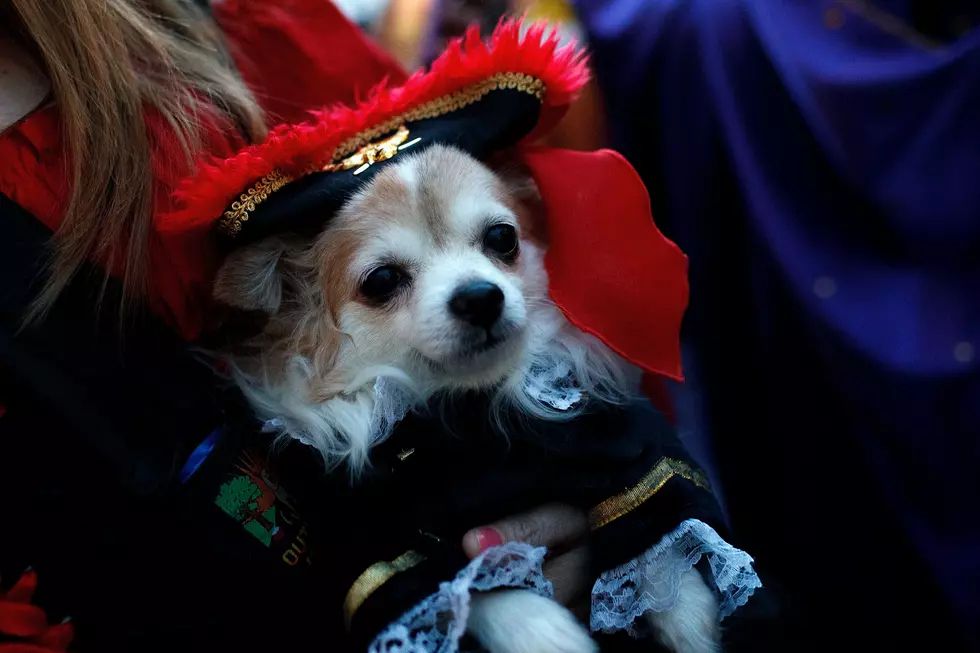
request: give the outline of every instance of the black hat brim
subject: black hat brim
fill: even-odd
[[[408,135],[402,149],[393,157],[364,167],[328,172],[315,172],[283,185],[254,208],[236,233],[232,234],[235,246],[256,242],[275,235],[292,234],[310,236],[320,232],[336,212],[386,166],[393,165],[436,144],[453,146],[481,161],[493,153],[513,146],[533,130],[538,121],[541,108],[540,100],[533,95],[516,89],[503,88],[490,91],[476,102],[439,116],[405,123]]]

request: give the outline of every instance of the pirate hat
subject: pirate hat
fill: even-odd
[[[559,48],[558,37],[541,24],[523,30],[520,21],[505,21],[495,31],[487,44],[482,41],[475,27],[449,47],[427,72],[417,73],[399,88],[377,87],[366,102],[354,107],[337,107],[315,112],[309,122],[275,128],[265,142],[245,149],[230,158],[205,165],[198,175],[181,186],[176,195],[185,207],[169,221],[186,226],[214,221],[217,235],[237,245],[252,242],[279,232],[314,232],[381,168],[406,153],[419,152],[434,144],[453,145],[478,159],[531,138],[551,127],[589,77],[583,54],[571,46]]]
[[[274,128],[265,142],[245,148],[232,157],[202,164],[197,174],[177,187],[178,210],[165,218],[166,228],[180,230],[211,228],[229,247],[238,247],[278,233],[318,233],[339,207],[384,166],[435,144],[452,144],[479,159],[513,146],[533,176],[542,197],[550,237],[545,260],[551,297],[574,325],[600,339],[626,359],[651,372],[680,380],[679,326],[687,303],[686,256],[657,230],[651,215],[649,197],[636,172],[621,156],[612,151],[580,152],[532,146],[555,125],[589,77],[585,57],[575,44],[559,46],[559,36],[542,24],[524,25],[521,21],[503,20],[486,43],[475,28],[451,44],[427,71],[418,72],[400,87],[379,86],[359,106],[342,106],[316,111],[308,122]]]

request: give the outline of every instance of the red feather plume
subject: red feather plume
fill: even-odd
[[[544,23],[531,24],[525,31],[522,19],[505,19],[497,26],[488,42],[481,40],[478,28],[471,26],[464,37],[453,40],[428,71],[419,70],[401,86],[389,89],[384,82],[371,91],[367,99],[356,106],[339,106],[313,111],[311,120],[301,124],[277,126],[263,143],[246,147],[231,158],[211,160],[200,164],[196,174],[179,185],[175,193],[179,209],[164,217],[160,226],[163,230],[182,230],[209,225],[218,219],[232,202],[248,187],[277,168],[296,175],[314,160],[330,157],[336,148],[348,139],[424,103],[464,89],[498,73],[508,72],[526,74],[541,80],[546,88],[539,124],[526,140],[534,140],[552,127],[588,80],[587,58],[574,43],[560,47],[558,34]]]

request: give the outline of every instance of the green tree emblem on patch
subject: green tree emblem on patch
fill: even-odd
[[[237,476],[220,486],[219,493],[215,500],[216,505],[233,518],[240,522],[245,528],[249,532],[267,546],[271,546],[272,537],[277,530],[275,523],[275,506],[270,506],[263,511],[260,507],[260,501],[263,497],[261,489],[247,476]]]

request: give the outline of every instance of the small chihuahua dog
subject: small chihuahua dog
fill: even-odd
[[[215,297],[226,305],[267,315],[264,330],[247,344],[247,352],[229,356],[240,385],[259,417],[279,420],[286,432],[318,449],[329,464],[345,462],[354,473],[366,466],[372,445],[381,435],[374,418],[380,398],[373,383],[380,377],[394,378],[421,403],[455,390],[486,389],[500,411],[518,411],[542,419],[569,419],[575,412],[556,410],[533,396],[526,381],[531,369],[560,360],[591,399],[619,403],[635,392],[639,373],[596,339],[571,326],[549,298],[544,256],[547,243],[531,177],[513,174],[513,166],[488,167],[453,147],[435,145],[387,165],[333,217],[313,242],[274,237],[232,253],[216,276]],[[585,628],[562,606],[527,590],[504,590],[474,598],[466,629],[491,653],[589,653],[598,649]],[[717,599],[694,568],[682,578],[680,598],[671,610],[646,616],[662,643],[677,653],[710,653],[721,649]]]

